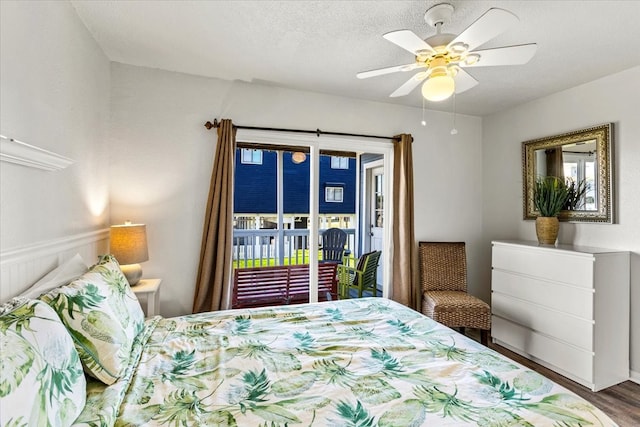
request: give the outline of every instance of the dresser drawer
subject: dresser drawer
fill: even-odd
[[[593,319],[593,305],[594,293],[592,289],[581,288],[570,285],[565,285],[557,283],[494,269],[492,273],[492,291],[514,297],[570,314],[589,320]]]
[[[593,256],[579,254],[564,254],[560,256],[558,252],[541,250],[537,248],[531,249],[524,247],[516,247],[502,246],[497,244],[493,246],[492,257],[492,268],[515,272],[552,281],[560,282],[586,288],[593,288]]]
[[[512,323],[500,317],[492,316],[492,337],[509,345],[518,350],[548,363],[584,381],[588,386],[592,388],[593,378],[593,353],[565,344],[526,328]]]
[[[525,301],[494,292],[492,296],[492,313],[501,317],[538,332],[590,351],[593,347],[593,322],[541,306],[532,304]]]

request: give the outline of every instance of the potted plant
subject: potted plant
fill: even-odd
[[[569,189],[563,180],[554,176],[545,176],[537,178],[534,187],[534,205],[540,214],[536,219],[536,232],[538,240],[540,244],[555,244],[559,229],[559,224],[558,215],[565,207],[569,198]]]

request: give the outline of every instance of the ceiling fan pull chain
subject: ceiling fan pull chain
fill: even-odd
[[[450,135],[457,135],[458,131],[456,128],[456,95],[454,91],[453,96],[453,126],[450,133],[452,134]]]

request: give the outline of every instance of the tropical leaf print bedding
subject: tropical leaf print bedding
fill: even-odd
[[[484,426],[614,426],[613,422],[591,404],[542,376],[393,301],[378,297],[327,303],[206,313],[159,320],[149,338],[120,409],[116,426],[381,426],[473,425]]]
[[[123,400],[142,353],[144,346],[154,329],[156,323],[162,319],[158,316],[147,321],[143,330],[134,340],[130,354],[129,362],[122,375],[116,382],[111,385],[106,385],[98,380],[87,376],[86,395],[86,403],[82,411],[74,423],[72,427],[110,427],[115,424],[118,414],[120,405]]]

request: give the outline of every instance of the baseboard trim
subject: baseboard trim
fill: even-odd
[[[640,384],[640,372],[638,372],[630,370],[629,380],[638,384]]]

